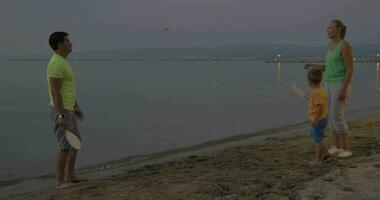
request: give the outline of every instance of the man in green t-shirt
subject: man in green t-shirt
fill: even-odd
[[[72,45],[68,37],[68,33],[62,32],[55,32],[50,35],[49,41],[49,45],[55,52],[52,56],[47,67],[47,79],[49,91],[50,103],[50,114],[54,127],[54,131],[57,138],[57,147],[58,145],[57,157],[55,166],[57,183],[55,187],[59,189],[69,187],[73,182],[77,182],[74,172],[77,150],[70,145],[66,139],[65,134],[65,130],[68,130],[80,138],[79,130],[77,120],[84,120],[84,115],[76,100],[75,74],[71,66],[67,60],[68,55],[72,50]]]

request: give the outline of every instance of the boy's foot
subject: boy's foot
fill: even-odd
[[[56,189],[62,189],[67,188],[73,185],[72,183],[68,182],[64,182],[60,184],[58,184],[56,185]]]
[[[337,146],[332,146],[328,149],[328,153],[331,155],[339,154],[341,151],[344,151],[335,147]]]
[[[348,151],[342,150],[337,156],[341,158],[344,158],[352,156],[352,152]]]
[[[326,155],[322,157],[322,161],[325,161],[331,157],[329,156],[331,155],[327,154]]]

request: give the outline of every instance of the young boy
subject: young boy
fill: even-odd
[[[328,112],[328,104],[327,97],[326,93],[324,89],[320,87],[320,81],[321,83],[323,73],[320,69],[312,68],[308,71],[307,76],[309,85],[312,89],[310,95],[306,95],[306,97],[309,101],[308,109],[308,113],[311,120],[312,126],[311,131],[311,135],[313,139],[316,144],[316,152],[315,159],[309,163],[312,165],[317,165],[322,164],[322,161],[329,156],[324,140],[324,132],[329,119],[327,118]]]

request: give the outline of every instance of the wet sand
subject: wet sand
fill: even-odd
[[[355,120],[349,123],[351,131],[349,136],[354,155],[350,158],[344,158],[331,157],[320,167],[311,166],[307,163],[314,158],[314,145],[307,129],[297,130],[285,137],[270,136],[257,141],[189,156],[157,164],[146,165],[135,169],[129,169],[118,175],[99,180],[95,180],[79,183],[69,189],[57,190],[52,187],[38,191],[12,196],[4,199],[13,200],[29,200],[34,199],[45,200],[65,200],[78,199],[82,200],[93,199],[99,200],[108,199],[116,200],[121,199],[141,200],[196,199],[317,199],[380,199],[380,137],[380,116],[373,116]],[[332,138],[331,133],[327,133],[326,144],[331,144]]]

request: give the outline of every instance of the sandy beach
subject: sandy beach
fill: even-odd
[[[110,199],[114,200],[123,199],[139,200],[196,199],[293,199],[342,199],[346,200],[369,199],[380,199],[380,115],[353,120],[349,123],[350,131],[350,140],[354,155],[345,159],[330,156],[322,166],[314,167],[307,163],[314,158],[314,146],[306,128],[286,137],[269,137],[253,143],[230,147],[205,154],[193,155],[158,164],[148,165],[132,170],[126,170],[123,174],[100,180],[92,180],[76,184],[73,187],[61,190],[57,190],[52,187],[38,191],[12,196],[4,199],[11,200],[67,200],[76,199],[81,200],[94,199],[99,200]],[[327,133],[327,143],[331,145],[332,139],[331,134]]]

